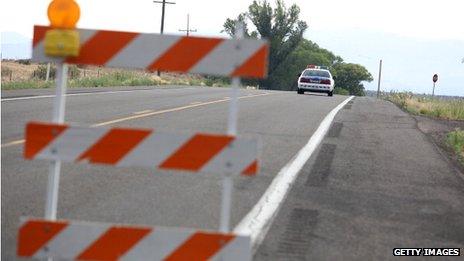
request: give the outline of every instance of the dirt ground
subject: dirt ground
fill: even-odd
[[[429,117],[421,116],[413,116],[417,122],[417,126],[422,132],[428,136],[430,140],[434,143],[439,151],[449,159],[450,159],[450,163],[454,165],[462,173],[464,173],[464,164],[460,163],[457,156],[451,148],[447,146],[445,141],[447,133],[454,130],[458,128],[464,131],[464,121],[434,119]]]

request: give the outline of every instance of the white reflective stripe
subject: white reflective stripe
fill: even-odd
[[[75,127],[71,128],[68,128],[59,136],[54,140],[45,148],[41,152],[37,154],[36,158],[41,159],[54,159],[68,161],[73,161],[77,160],[80,155],[93,145],[102,137],[108,132],[108,129],[90,128],[82,128]]]
[[[74,223],[69,225],[61,232],[52,239],[46,246],[47,251],[43,246],[34,256],[36,258],[46,258],[51,256],[69,260],[73,260],[97,239],[104,234],[104,233],[109,227],[109,225],[87,225],[79,223]]]
[[[64,61],[64,58],[55,57],[51,57],[46,55],[44,49],[44,38],[33,48],[32,57],[32,61],[39,62],[54,62],[56,63]],[[80,41],[81,45],[86,42],[98,32],[99,31],[81,29],[80,31],[79,29]]]
[[[215,137],[222,139],[227,136],[212,134],[180,134],[152,131],[140,141],[129,144],[130,146],[121,146],[122,151],[118,151],[116,156],[122,158],[116,158],[107,150],[113,150],[113,146],[121,145],[131,141],[123,137],[113,137],[116,139],[105,139],[106,134],[115,129],[84,127],[75,127],[71,126],[52,139],[33,158],[38,159],[59,160],[69,162],[80,162],[108,164],[127,167],[132,166],[148,167],[152,169],[158,167],[173,156],[195,161],[195,153],[201,154],[205,147],[211,146],[208,142],[200,145],[189,144],[186,150],[181,149],[191,142],[189,141],[199,135],[206,135],[210,141],[214,143]],[[230,144],[217,151],[208,152],[203,156],[201,169],[194,167],[186,167],[182,162],[176,161],[164,167],[170,169],[180,169],[188,171],[201,172],[239,174],[257,159],[258,153],[258,140],[246,138],[234,138]],[[32,128],[33,133],[27,134],[26,150],[34,146],[34,142],[38,142],[41,138],[36,135],[40,128]],[[78,158],[91,148],[93,155],[82,160]],[[50,132],[54,126],[45,124],[41,127],[47,127]],[[132,135],[131,130],[127,129],[127,135]],[[133,129],[134,133],[139,129]],[[95,156],[95,160],[89,160]],[[102,145],[95,147],[98,143]],[[106,141],[101,143],[102,139]]]
[[[144,166],[148,167],[155,168],[163,162],[183,145],[187,141],[193,136],[189,135],[175,135],[164,133],[157,133],[155,129],[152,134],[139,144],[122,159],[118,162],[117,166]]]
[[[235,174],[239,174],[255,160],[257,159],[258,153],[257,149],[258,147],[257,140],[245,139],[236,139],[226,147],[218,154],[209,161],[201,170],[203,172],[214,172]]]
[[[171,253],[181,246],[195,231],[184,230],[171,228],[171,229],[155,227],[152,232],[125,254],[120,260],[163,260],[168,257]]]
[[[245,39],[240,41],[234,40],[228,40],[224,41],[194,66],[190,71],[190,73],[198,73],[207,72],[211,74],[225,75],[229,75],[235,71],[235,69],[242,65],[246,61],[266,43],[262,41]],[[237,44],[239,45],[239,49],[237,49]]]
[[[237,260],[244,261],[251,261],[252,254],[251,251],[251,241],[249,237],[237,236],[229,242],[216,253],[210,260],[215,261],[233,261]]]
[[[152,63],[177,42],[181,37],[177,36],[164,36],[152,34],[139,34],[136,38],[125,47],[108,62],[107,61],[106,66],[115,67],[130,67],[145,68],[152,64]]]
[[[216,260],[251,260],[251,252],[250,237],[230,234],[225,235],[218,232],[179,228],[159,227],[148,227],[130,226],[114,224],[91,223],[75,221],[67,222],[67,226],[63,229],[55,234],[52,238],[40,240],[40,248],[34,253],[33,257],[38,258],[42,258],[52,257],[61,260],[74,260],[88,250],[93,249],[94,254],[99,255],[95,251],[112,255],[118,255],[118,259],[125,260],[164,260],[174,254],[185,254],[190,253],[192,249],[190,247],[198,243],[203,244],[202,238],[207,240],[212,239],[211,243],[225,236],[232,237],[228,242],[219,246],[213,245],[203,245],[206,251],[212,254],[211,259]],[[121,233],[112,234],[107,232],[114,228],[122,228],[127,229],[127,235],[131,235],[136,230],[141,228],[149,233],[142,235],[144,236],[135,241],[133,245],[128,245],[129,249],[125,252],[121,253],[111,245],[103,244],[100,240],[104,237],[104,242],[114,242],[116,245],[121,239]],[[24,249],[31,240],[35,240],[37,233],[33,227],[26,231],[22,230],[22,235],[19,239],[18,244],[19,249]],[[49,224],[53,228],[55,222],[43,220],[33,220],[45,230]],[[47,231],[42,231],[37,234],[46,235]],[[197,234],[200,237],[193,240]],[[201,251],[203,247],[200,247],[197,251]],[[21,229],[24,229],[24,221]],[[24,257],[29,254],[24,253]],[[209,251],[215,251],[213,254]]]
[[[80,43],[83,44],[93,37],[98,31],[92,30],[87,30],[83,29],[85,30],[79,30],[80,38]]]

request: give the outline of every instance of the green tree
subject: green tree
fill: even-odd
[[[247,13],[240,13],[236,19],[233,19],[227,18],[224,24],[223,25],[224,29],[220,32],[225,32],[231,36],[232,38],[235,34],[236,28],[236,23],[240,21],[243,25],[244,37],[249,38],[257,39],[258,37],[256,30],[250,33],[246,21],[247,17]]]
[[[273,75],[281,63],[296,49],[303,38],[303,34],[307,28],[306,22],[299,20],[300,8],[295,4],[287,8],[282,0],[276,0],[276,7],[273,9],[267,0],[259,1],[255,1],[248,7],[248,12],[240,14],[236,19],[227,19],[224,24],[224,31],[232,36],[235,31],[235,25],[237,21],[243,22],[245,34],[247,36],[258,38],[268,39],[270,43],[269,64],[268,70],[269,78],[259,81],[259,84],[267,88],[275,89],[279,89]],[[247,22],[249,19],[255,27],[256,31],[249,32]]]
[[[269,76],[271,81],[274,85],[274,89],[285,90],[295,90],[297,83],[297,77],[308,64],[322,65],[331,67],[343,61],[341,57],[335,55],[331,52],[325,49],[321,48],[315,43],[309,40],[303,39],[298,46],[278,67],[273,74]]]
[[[335,78],[335,86],[340,88],[347,89],[351,95],[364,96],[364,87],[362,83],[364,81],[370,82],[373,80],[372,75],[368,72],[366,68],[358,64],[348,63],[338,63],[333,66],[333,74]]]

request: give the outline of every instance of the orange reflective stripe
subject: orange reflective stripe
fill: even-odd
[[[253,77],[257,77],[261,78],[265,77],[267,73],[266,68],[267,70],[268,50],[268,46],[266,45],[262,47],[245,62],[234,71],[231,76],[238,76],[247,77],[245,76]]]
[[[30,220],[21,226],[18,237],[18,242],[17,255],[24,257],[31,257],[41,248],[54,237],[59,233],[66,227],[68,226],[68,222],[58,221]]]
[[[120,32],[102,31],[98,31],[94,36],[82,45],[78,57],[71,57],[67,58],[65,62],[69,63],[86,64],[103,65],[119,52],[122,49],[137,36],[139,35],[138,33]]]
[[[197,260],[206,260],[211,257],[221,249],[231,240],[236,237],[233,235],[213,234],[209,234],[200,232],[195,234],[191,237],[179,247],[169,256],[165,259],[166,261]]]
[[[123,157],[135,147],[152,132],[149,130],[140,130],[126,129],[116,128],[111,130],[101,138],[101,139],[79,156],[78,161],[88,159],[89,162],[96,163],[115,164]]]
[[[206,55],[214,48],[223,41],[223,39],[215,38],[183,37],[160,57],[153,62],[147,69],[150,70],[154,70],[158,69],[166,71],[171,71],[186,72],[202,59]]]
[[[50,29],[51,29],[51,27],[41,26],[34,26],[33,46],[34,47],[41,41],[45,38],[46,31]]]
[[[246,168],[245,169],[241,174],[247,176],[252,176],[256,174],[258,170],[258,163],[256,159],[255,161],[254,161]]]
[[[31,122],[26,125],[26,139],[24,153],[24,157],[27,159],[31,159],[44,148],[62,133],[67,127],[66,125],[62,125]]]
[[[178,169],[196,171],[200,169],[234,139],[234,137],[228,136],[221,136],[201,134],[197,134],[186,143],[160,165],[160,168],[173,169]]]
[[[117,260],[149,233],[153,230],[150,228],[140,228],[118,227],[112,227],[107,231],[99,238],[94,242],[77,257],[77,260]]]

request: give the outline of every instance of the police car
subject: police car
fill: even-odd
[[[330,96],[333,96],[334,80],[330,72],[326,66],[308,65],[306,69],[301,73],[298,79],[298,87],[297,94],[304,94],[305,91],[313,92],[326,93]]]

